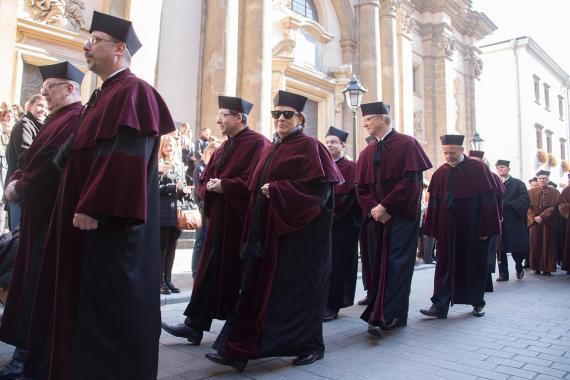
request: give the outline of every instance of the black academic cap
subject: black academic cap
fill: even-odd
[[[535,177],[531,178],[529,181],[528,180],[529,184],[533,182],[537,182],[537,177]]]
[[[246,114],[250,114],[249,113],[253,107],[253,104],[246,100],[236,97],[222,96],[218,96],[218,104],[220,109],[224,108],[227,109],[239,112]]]
[[[457,145],[461,146],[463,143],[464,139],[464,135],[444,135],[440,137],[440,138],[442,145]]]
[[[342,142],[346,142],[346,141],[348,137],[349,133],[346,132],[332,126],[330,126],[328,132],[327,130],[326,136],[332,135],[338,137]]]
[[[76,67],[67,61],[56,63],[56,64],[40,66],[39,68],[43,81],[52,78],[68,79],[76,83],[80,85],[84,77],[84,73]]]
[[[125,43],[131,55],[133,55],[139,50],[142,45],[136,34],[132,25],[132,22],[124,19],[96,11],[94,11],[93,14],[91,26],[89,32],[100,31],[108,34],[118,40]]]
[[[496,166],[504,166],[509,167],[510,163],[510,161],[498,159],[495,165]]]
[[[389,115],[390,113],[390,105],[386,104],[382,102],[374,102],[372,103],[366,103],[361,105],[361,111],[363,116],[372,115],[377,115],[384,114]]]
[[[536,173],[536,177],[543,175],[544,176],[548,176],[548,177],[550,176],[550,172],[545,170],[541,170]]]
[[[474,157],[482,159],[484,158],[484,151],[470,150],[468,156],[470,157]]]
[[[555,189],[559,186],[555,183],[551,181],[549,181],[548,186],[553,187]]]
[[[306,97],[293,93],[281,90],[280,89],[274,98],[273,101],[274,106],[285,106],[293,108],[299,112],[303,112],[307,99]]]

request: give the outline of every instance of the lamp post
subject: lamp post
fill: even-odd
[[[472,150],[477,151],[482,151],[483,142],[484,140],[482,139],[477,131],[475,131],[471,140],[471,142]]]
[[[362,101],[363,94],[367,92],[367,90],[361,84],[355,74],[352,78],[348,83],[346,87],[341,91],[345,96],[347,104],[350,108],[353,114],[353,151],[354,159],[356,162],[357,156],[357,113]]]

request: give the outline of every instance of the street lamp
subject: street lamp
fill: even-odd
[[[477,151],[482,151],[483,139],[482,139],[477,131],[475,131],[471,140],[471,142],[472,150]]]
[[[356,162],[357,156],[357,130],[356,132],[357,124],[357,113],[362,101],[363,94],[367,92],[367,91],[361,84],[355,74],[352,78],[348,83],[346,87],[341,91],[345,96],[347,104],[350,107],[353,114],[353,152],[354,156],[353,158]]]

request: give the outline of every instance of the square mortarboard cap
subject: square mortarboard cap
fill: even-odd
[[[293,93],[281,90],[280,89],[274,98],[273,101],[274,106],[285,106],[293,108],[299,112],[303,112],[307,99],[306,97]]]
[[[459,146],[463,145],[464,137],[464,135],[444,135],[440,137],[440,138],[442,145],[459,145]]]
[[[348,137],[349,133],[346,132],[332,126],[330,126],[328,132],[327,130],[326,136],[332,135],[338,137],[342,142],[346,142],[346,141]]]
[[[227,109],[239,112],[246,114],[250,114],[249,113],[253,107],[253,104],[246,100],[236,97],[222,96],[218,96],[218,104],[220,109],[224,108]]]
[[[382,102],[374,102],[372,103],[366,103],[361,105],[361,111],[363,116],[372,115],[378,115],[382,114],[389,115],[390,113],[390,105],[386,104]]]
[[[39,68],[43,81],[44,81],[50,78],[56,78],[67,79],[77,83],[77,84],[81,84],[84,77],[84,73],[76,67],[67,61],[56,63],[56,64],[40,66]]]
[[[481,159],[485,158],[484,157],[484,151],[470,150],[468,155],[469,157],[473,157]]]
[[[546,176],[548,177],[550,176],[550,172],[545,170],[541,170],[536,173],[536,177],[538,177],[542,175],[542,176]]]
[[[509,167],[510,163],[510,161],[504,160],[499,159],[499,161],[498,159],[495,165],[496,167],[499,166],[504,166]]]
[[[133,55],[139,50],[142,45],[136,34],[132,25],[132,22],[124,19],[95,11],[94,10],[91,24],[90,33],[94,31],[100,31],[108,34],[116,39],[125,43],[131,55]]]

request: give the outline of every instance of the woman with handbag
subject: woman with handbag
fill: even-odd
[[[160,204],[160,236],[161,258],[161,276],[160,294],[180,293],[180,289],[176,288],[171,280],[171,276],[175,255],[177,243],[180,236],[181,232],[177,227],[178,221],[178,201],[190,192],[190,187],[185,186],[184,177],[184,169],[182,164],[179,159],[178,145],[175,137],[171,135],[165,135],[161,140],[159,151],[159,182]]]

